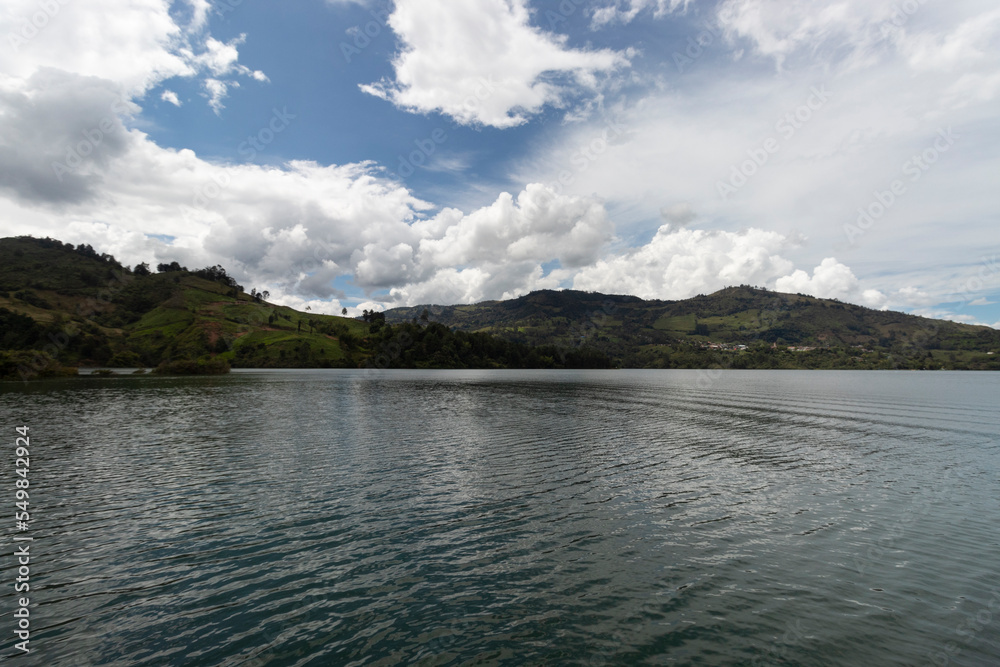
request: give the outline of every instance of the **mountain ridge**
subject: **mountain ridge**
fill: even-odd
[[[911,367],[956,367],[993,368],[996,355],[1000,350],[1000,332],[989,327],[933,319],[894,311],[887,311],[801,294],[788,294],[742,284],[682,300],[646,300],[630,295],[610,295],[572,290],[540,290],[514,299],[453,306],[425,305],[387,310],[388,321],[403,321],[426,311],[437,321],[460,330],[489,332],[511,340],[534,344],[549,344],[569,348],[589,346],[612,357],[619,365],[641,367],[675,367],[670,358],[687,368],[693,351],[744,352],[739,346],[778,349],[830,355],[830,351],[863,350],[872,354],[869,365],[880,368]]]
[[[0,239],[0,352],[0,375],[21,374],[29,356],[39,371],[61,372],[57,365],[193,367],[188,361],[238,367],[455,368],[714,368],[1000,369],[1000,332],[989,328],[931,319],[743,285],[683,300],[644,300],[635,296],[564,290],[542,290],[510,300],[447,306],[428,305],[369,312],[361,319],[301,312],[268,302],[268,292],[246,291],[220,266],[190,271],[175,262],[152,271],[144,264],[130,268],[88,246],[73,246],[53,239],[19,238]]]
[[[86,245],[73,246],[54,239],[21,237],[0,239],[0,378],[71,374],[64,366],[160,367],[167,372],[213,372],[231,367],[258,368],[517,368],[608,367],[608,359],[590,350],[556,356],[555,351],[497,339],[487,334],[456,332],[435,322],[388,324],[380,313],[368,313],[361,319],[301,312],[268,302],[268,293],[251,288],[249,295],[220,265],[192,271],[175,263],[159,265],[155,274],[144,263],[132,269]]]

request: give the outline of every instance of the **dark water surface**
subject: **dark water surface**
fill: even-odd
[[[368,376],[359,371],[258,371],[213,378],[112,377],[28,384],[0,382],[0,413],[7,442],[0,481],[8,508],[0,600],[0,655],[14,656],[14,426],[31,427],[31,652],[12,665],[387,665],[391,664],[1000,665],[1000,373],[785,372],[609,371],[400,371]]]

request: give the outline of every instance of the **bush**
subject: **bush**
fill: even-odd
[[[77,368],[62,366],[55,358],[45,352],[33,351],[0,351],[0,379],[25,380],[39,378],[77,376]]]

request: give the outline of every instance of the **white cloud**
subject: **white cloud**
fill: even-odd
[[[15,49],[0,50],[0,215],[10,233],[47,234],[100,247],[128,262],[175,260],[193,267],[222,263],[250,287],[266,288],[292,306],[335,309],[347,298],[332,282],[346,276],[372,300],[366,305],[465,302],[516,296],[535,289],[565,286],[677,299],[739,283],[763,284],[877,305],[931,306],[942,301],[934,263],[959,267],[990,235],[998,201],[994,180],[999,168],[994,99],[1000,89],[996,10],[988,3],[960,0],[942,10],[929,5],[895,23],[891,2],[724,0],[719,16],[735,51],[805,66],[762,78],[752,56],[703,78],[659,73],[659,87],[637,100],[612,106],[624,127],[612,136],[595,122],[564,127],[554,144],[537,143],[536,161],[526,161],[507,190],[472,210],[433,210],[371,162],[327,166],[300,160],[275,167],[207,161],[188,150],[163,149],[122,121],[141,111],[131,102],[173,77],[197,78],[216,113],[241,79],[268,80],[238,61],[243,35],[224,43],[208,34],[209,0],[187,0],[191,15],[178,20],[166,0],[96,0],[63,4],[45,28]],[[399,0],[390,23],[402,42],[393,80],[366,89],[414,112],[441,112],[461,123],[510,128],[551,104],[580,119],[605,104],[602,78],[630,65],[628,53],[569,47],[565,38],[533,28],[526,0],[485,0],[479,3]],[[938,128],[954,124],[962,138],[934,169],[922,174],[853,248],[844,244],[842,226],[901,174],[902,163],[932,145]],[[738,193],[722,202],[715,186],[771,136],[781,137],[780,149]],[[674,0],[608,0],[592,16],[596,23],[628,22],[643,11],[656,15],[685,9],[688,3]],[[803,106],[815,85],[826,85],[833,96],[789,137],[780,136],[777,123]],[[9,0],[0,9],[5,25],[19,26],[39,7],[34,0]],[[669,223],[642,247],[612,251],[641,226],[661,219]],[[562,189],[542,186],[567,169],[573,183]],[[705,230],[674,229],[693,222],[695,209]],[[165,89],[159,99],[179,105],[179,96]],[[464,153],[440,167],[463,168]],[[616,239],[612,219],[626,223]]]
[[[224,43],[209,36],[205,40],[203,53],[192,57],[192,61],[206,69],[213,75],[217,77],[235,74],[247,76],[261,82],[268,82],[268,77],[261,71],[251,70],[238,62],[239,54],[237,47],[245,42],[246,34],[242,34],[228,42]]]
[[[717,17],[730,40],[748,42],[755,53],[774,59],[781,66],[789,56],[806,48],[814,52],[829,48],[840,49],[849,48],[849,58],[865,58],[868,51],[884,38],[885,28],[893,27],[890,21],[896,11],[891,3],[866,0],[840,0],[836,2],[816,2],[812,0],[725,0],[717,10]]]
[[[994,305],[996,302],[991,301],[984,297],[982,298],[978,298],[968,303],[969,306],[983,306]]]
[[[163,0],[138,0],[126,3],[119,0],[90,0],[86,2],[57,3],[57,12],[47,12],[49,18],[43,27],[32,30],[31,18],[42,10],[36,0],[6,0],[0,10],[0,24],[13,27],[11,33],[21,37],[32,35],[15,47],[0,49],[0,70],[13,77],[28,77],[40,68],[51,67],[83,75],[100,77],[118,82],[130,93],[141,93],[160,81],[173,76],[191,76],[196,72],[184,50],[188,45],[184,28],[176,24],[169,12],[170,3]]]
[[[903,3],[852,0],[726,1],[718,12],[730,12],[730,40],[713,40],[694,69],[669,68],[643,98],[607,105],[621,131],[598,151],[587,150],[604,129],[600,119],[554,129],[512,171],[513,182],[557,182],[563,172],[567,194],[600,193],[623,238],[639,235],[680,200],[699,212],[698,226],[719,231],[753,227],[771,230],[802,243],[782,254],[804,269],[833,256],[851,268],[867,289],[876,289],[890,299],[887,304],[905,303],[895,292],[909,285],[922,284],[932,299],[947,300],[953,270],[974,265],[970,250],[995,237],[995,212],[1000,205],[1000,193],[989,174],[1000,173],[1000,142],[995,107],[1000,88],[1000,49],[981,35],[994,34],[983,27],[960,58],[949,60],[950,71],[914,65],[907,49],[920,38],[942,49],[978,19],[991,26],[996,5],[986,1],[962,0],[946,6],[926,3],[913,15],[893,16]],[[850,239],[844,231],[897,180],[906,189],[860,238]],[[770,141],[764,164],[753,164],[734,192],[723,200],[718,189]],[[950,126],[959,137],[944,153],[934,146]],[[929,153],[936,163],[913,174],[914,158]],[[829,91],[828,100],[809,108],[813,88]],[[787,66],[779,75],[761,69],[779,57]],[[666,49],[684,46],[688,33],[682,32]],[[872,293],[864,303],[879,303]]]
[[[428,235],[420,242],[420,255],[440,265],[458,266],[476,262],[498,263],[558,259],[564,267],[575,268],[592,262],[612,233],[612,226],[602,205],[595,200],[557,195],[550,189],[538,184],[530,184],[516,199],[507,193],[502,193],[494,204],[469,214],[440,234],[430,232],[436,221],[424,225],[420,223],[414,226]]]
[[[681,298],[739,283],[770,284],[795,268],[780,252],[791,245],[784,235],[753,229],[739,233],[683,229],[673,232],[665,225],[647,246],[599,259],[613,239],[614,227],[603,204],[593,197],[557,193],[553,188],[532,183],[515,196],[502,192],[492,204],[467,213],[450,207],[427,217],[429,207],[370,163],[325,166],[297,160],[278,167],[206,162],[191,151],[160,148],[138,129],[127,129],[113,110],[118,97],[113,82],[48,70],[31,78],[23,90],[3,92],[0,102],[7,123],[0,128],[0,141],[14,149],[0,154],[0,180],[7,188],[0,202],[0,216],[12,222],[10,232],[58,236],[73,243],[86,242],[114,254],[127,263],[177,261],[192,268],[222,263],[247,287],[268,288],[279,302],[318,309],[317,301],[329,301],[326,312],[337,309],[347,296],[332,285],[342,275],[372,296],[388,289],[382,301],[393,304],[456,303],[515,297],[537,289],[566,286],[658,298]],[[101,138],[80,161],[58,175],[51,167],[79,144],[78,136],[103,126]],[[680,222],[694,219],[690,205],[676,204],[663,210],[665,218]],[[824,284],[819,270],[809,284]]]
[[[179,98],[175,92],[170,90],[164,90],[161,95],[161,100],[165,101],[178,107],[183,106]]]
[[[914,70],[936,70],[951,71],[959,67],[964,67],[984,61],[990,62],[990,52],[995,50],[997,33],[1000,29],[1000,10],[994,10],[964,21],[949,31],[944,33],[926,32],[917,33],[900,42],[900,48]]]
[[[0,144],[12,149],[0,152],[0,217],[12,221],[8,232],[52,235],[75,243],[86,242],[112,253],[127,263],[177,261],[192,268],[221,263],[246,285],[266,289],[291,304],[346,298],[331,283],[340,276],[352,276],[355,285],[370,293],[392,288],[391,301],[406,302],[427,296],[446,302],[513,296],[541,286],[558,287],[568,268],[545,273],[541,265],[557,260],[563,267],[579,267],[593,261],[612,235],[612,225],[598,200],[557,194],[533,184],[515,197],[503,192],[494,203],[467,215],[452,208],[424,218],[429,207],[370,163],[325,166],[295,160],[279,167],[207,162],[190,151],[160,148],[138,129],[127,129],[119,116],[136,108],[121,101],[114,82],[46,69],[13,90],[0,90],[0,109],[6,121],[0,128]]]
[[[441,0],[399,0],[388,22],[403,44],[402,51],[394,60],[395,80],[361,86],[362,90],[390,101],[402,108],[419,113],[440,112],[463,124],[507,128],[522,124],[546,105],[562,106],[575,91],[598,89],[598,76],[628,65],[627,55],[609,50],[587,50],[567,48],[563,37],[541,31],[530,25],[526,0],[487,0],[459,3]]]
[[[209,100],[208,104],[212,108],[216,115],[221,115],[221,111],[225,108],[223,101],[228,95],[229,87],[239,87],[238,82],[226,82],[212,78],[207,78],[204,82],[204,87],[206,91],[206,96]]]
[[[657,18],[673,12],[679,9],[685,10],[694,0],[616,0],[614,4],[607,5],[594,10],[592,15],[591,28],[596,29],[615,23],[628,24],[642,11],[652,7]]]
[[[4,46],[0,51],[0,71],[13,80],[29,78],[43,68],[54,68],[64,72],[102,78],[117,83],[126,96],[137,99],[160,83],[174,77],[194,77],[205,75],[211,78],[243,76],[267,82],[264,72],[253,71],[238,63],[238,46],[244,41],[244,35],[225,43],[216,40],[207,32],[207,18],[211,7],[206,0],[185,0],[191,11],[190,22],[180,25],[172,14],[170,0],[89,0],[85,2],[52,2],[53,10],[44,9],[36,0],[6,0],[0,7],[0,25],[9,26]],[[48,18],[39,29],[32,24],[32,18],[42,13]]]
[[[192,17],[189,26],[189,30],[194,31],[203,29],[207,24],[212,5],[211,0],[186,0],[191,7]]]
[[[415,222],[411,227],[419,237],[414,245],[386,248],[382,245],[364,249],[358,265],[365,268],[365,276],[380,276],[387,287],[394,280],[399,285],[391,290],[391,298],[402,303],[418,303],[429,300],[439,303],[467,302],[517,296],[536,289],[557,287],[575,269],[591,264],[611,237],[613,228],[602,205],[593,199],[558,195],[549,188],[531,183],[516,198],[505,192],[491,205],[466,214],[454,209],[447,209],[430,219]],[[562,267],[546,274],[541,265],[557,260]]]
[[[885,306],[887,299],[883,293],[873,289],[862,289],[860,282],[849,267],[831,257],[825,259],[813,271],[812,276],[801,270],[797,270],[793,273],[778,279],[775,284],[776,290],[780,292],[806,294],[817,297],[859,302],[870,307],[879,308]]]
[[[727,286],[743,284],[766,285],[793,269],[793,264],[779,253],[790,244],[781,234],[751,228],[741,233],[684,229],[672,230],[669,225],[663,225],[649,243],[641,247],[598,262],[581,270],[573,279],[573,288],[616,294],[629,294],[649,299],[683,299],[702,293],[710,293]]]
[[[911,286],[907,286],[899,289],[895,292],[894,297],[896,301],[903,303],[910,307],[914,307],[919,306],[924,307],[932,305],[939,301],[938,297],[916,287]]]

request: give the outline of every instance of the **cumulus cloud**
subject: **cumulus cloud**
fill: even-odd
[[[437,225],[437,220],[416,227],[428,236],[420,241],[421,256],[432,259],[436,264],[463,265],[471,262],[542,261],[557,259],[566,267],[577,267],[591,262],[611,235],[612,229],[603,206],[595,200],[555,194],[550,187],[531,183],[516,199],[508,193],[502,193],[494,204],[474,212],[437,234],[429,231]]]
[[[588,50],[567,48],[564,38],[532,27],[526,0],[484,0],[480,2],[456,3],[443,0],[398,0],[388,22],[404,46],[393,62],[395,80],[360,86],[362,90],[392,102],[400,107],[417,113],[440,112],[463,124],[506,128],[520,125],[546,105],[562,106],[574,91],[597,89],[600,75],[628,65],[627,55],[609,50]]]
[[[501,192],[494,203],[468,213],[449,208],[428,216],[430,207],[371,163],[327,165],[295,160],[279,166],[207,162],[189,150],[160,148],[138,129],[126,127],[121,118],[139,109],[120,97],[120,86],[110,81],[46,69],[10,89],[0,89],[0,108],[7,122],[0,127],[0,173],[0,215],[11,222],[11,233],[49,234],[77,243],[86,242],[115,254],[128,263],[176,261],[194,267],[223,263],[243,284],[269,288],[275,299],[315,308],[317,299],[339,304],[346,295],[332,284],[342,276],[370,295],[390,290],[385,302],[408,303],[426,298],[443,303],[515,296],[540,287],[558,287],[569,270],[593,262],[613,234],[613,226],[599,200],[559,194],[541,185],[531,185],[516,196]],[[552,271],[542,267],[552,261],[560,265]]]
[[[830,257],[810,273],[796,270],[788,254],[794,234],[753,228],[740,232],[684,229],[698,209],[708,226],[742,225],[744,220],[841,230],[843,191],[860,182],[863,205],[875,187],[884,190],[898,163],[895,152],[875,168],[873,186],[862,178],[862,169],[846,159],[867,152],[875,138],[913,130],[916,120],[869,102],[889,97],[882,89],[902,71],[867,79],[852,99],[842,79],[824,113],[842,119],[836,124],[819,120],[799,129],[730,205],[715,202],[714,183],[774,132],[774,121],[804,102],[810,86],[791,80],[775,95],[770,83],[722,81],[681,99],[662,90],[623,113],[626,129],[582,163],[580,150],[607,130],[578,125],[556,170],[574,166],[572,187],[558,190],[527,182],[556,180],[526,177],[476,210],[434,209],[370,162],[327,165],[301,160],[270,166],[209,161],[189,150],[163,149],[127,120],[142,111],[132,102],[172,77],[197,78],[217,113],[240,80],[267,81],[267,77],[238,63],[243,35],[224,43],[208,34],[208,0],[186,0],[190,12],[183,23],[164,0],[59,4],[60,18],[0,58],[0,213],[11,233],[47,234],[105,249],[129,263],[177,260],[192,267],[221,263],[248,286],[270,289],[276,300],[320,312],[336,312],[345,300],[344,281],[365,293],[369,309],[383,304],[454,303],[513,297],[535,289],[567,286],[674,300],[745,282],[877,305],[886,297],[863,286],[847,266]],[[412,111],[445,113],[461,123],[511,128],[548,105],[570,105],[581,91],[595,100],[603,91],[600,78],[629,64],[627,53],[569,48],[564,39],[531,27],[526,0],[487,0],[481,3],[399,0],[390,23],[404,45],[394,64],[396,79],[366,89]],[[727,0],[729,38],[750,44],[757,54],[784,60],[817,44],[848,40],[865,57],[864,41],[905,54],[904,69],[935,77],[933,52],[954,53],[946,86],[925,86],[943,107],[912,97],[897,103],[936,121],[943,110],[990,99],[994,88],[980,85],[995,60],[986,26],[948,27],[926,39],[913,29],[880,31],[883,14],[856,6],[867,22],[859,37],[837,6],[854,6],[855,0],[827,4],[814,20],[805,9],[812,4],[792,0],[785,15],[765,0]],[[616,253],[609,251],[616,230],[605,204],[594,192],[649,205],[649,219],[667,222],[646,245]],[[633,13],[680,11],[687,2],[624,0],[604,6],[614,21],[629,22]],[[38,9],[33,0],[11,0],[0,8],[3,17],[16,23]],[[893,215],[919,206],[933,182],[928,179],[893,208]],[[992,170],[979,164],[960,179],[992,186]],[[952,200],[989,209],[994,199],[982,196]],[[747,107],[719,108],[718,99],[746,98]],[[913,303],[925,297],[903,288],[893,298]],[[890,223],[888,217],[864,239],[866,244]],[[178,105],[178,96],[165,89],[159,99]],[[754,6],[767,21],[754,24]],[[481,39],[485,27],[496,37]]]
[[[243,35],[224,43],[212,37],[206,28],[210,6],[207,0],[185,0],[191,19],[185,24],[171,12],[170,0],[89,0],[85,2],[56,2],[44,9],[36,0],[9,0],[0,5],[0,25],[10,26],[6,39],[8,48],[0,49],[0,70],[12,80],[25,79],[46,68],[113,81],[131,98],[139,98],[161,82],[174,77],[204,77],[224,81],[232,88],[236,82],[232,77],[247,77],[260,81],[268,80],[263,72],[252,70],[238,63],[238,46],[246,39]]]
[[[101,182],[100,171],[126,152],[131,141],[122,120],[138,109],[123,96],[121,87],[113,82],[93,77],[85,77],[52,69],[42,69],[25,81],[0,79],[0,177],[0,192],[21,202],[58,204],[78,202],[95,198]]]
[[[207,162],[189,150],[160,148],[138,129],[125,127],[119,114],[135,113],[135,106],[121,101],[116,83],[48,69],[32,77],[23,89],[3,90],[0,100],[7,123],[0,128],[0,143],[13,149],[0,152],[0,181],[7,199],[0,200],[0,216],[12,221],[11,233],[50,234],[75,243],[86,242],[115,254],[128,263],[174,261],[193,267],[222,263],[245,285],[270,289],[273,301],[323,312],[337,311],[347,296],[333,284],[344,276],[376,302],[397,305],[424,303],[459,303],[515,297],[537,289],[565,287],[634,294],[649,298],[681,298],[739,283],[770,284],[795,268],[779,253],[790,244],[781,234],[753,229],[741,233],[662,228],[648,245],[607,257],[615,229],[603,203],[594,197],[560,193],[551,187],[531,183],[516,195],[502,193],[490,204],[467,213],[451,207],[436,212],[372,163],[325,165],[295,160],[279,166]],[[665,218],[682,224],[695,218],[689,205],[679,203],[662,211]],[[827,284],[822,270],[808,284]],[[78,163],[65,156],[80,153]]]
[[[462,302],[518,296],[536,289],[558,287],[571,270],[592,263],[612,236],[613,227],[603,206],[594,199],[556,194],[551,188],[532,183],[516,197],[504,192],[491,205],[466,214],[454,209],[447,209],[431,219],[417,221],[411,226],[419,238],[411,249],[397,248],[390,252],[365,248],[363,261],[384,267],[378,275],[393,275],[402,284],[392,289],[390,296],[395,302],[414,303],[433,296],[438,303]],[[546,273],[542,265],[557,261],[561,268]]]
[[[862,290],[860,282],[849,267],[831,257],[825,259],[813,271],[812,276],[802,270],[797,270],[792,274],[779,278],[775,285],[778,292],[801,293],[817,297],[859,302],[874,308],[881,308],[886,304],[887,298],[877,290],[872,289]]]
[[[779,254],[789,244],[783,235],[758,229],[734,232],[682,229],[672,230],[669,225],[662,225],[648,244],[608,259],[601,260],[577,273],[573,280],[573,288],[619,294],[629,294],[651,299],[681,299],[739,284],[767,285],[793,268],[792,263]]]
[[[1000,194],[988,176],[1000,169],[995,107],[1000,88],[1000,51],[995,47],[995,4],[984,0],[957,0],[954,4],[871,2],[859,0],[725,0],[711,8],[716,23],[725,26],[727,37],[705,44],[695,72],[671,66],[660,89],[650,89],[639,99],[614,106],[616,123],[626,129],[598,155],[589,156],[584,147],[602,130],[599,119],[560,128],[550,141],[541,141],[514,171],[517,181],[555,182],[565,171],[567,193],[600,193],[624,237],[642,234],[652,219],[691,225],[676,205],[681,200],[699,213],[699,225],[713,229],[764,228],[803,242],[783,255],[810,272],[825,257],[837,257],[889,298],[892,307],[906,302],[894,295],[898,289],[920,282],[938,303],[949,295],[944,280],[957,268],[971,265],[970,251],[991,237]],[[855,244],[844,231],[897,179],[905,190]],[[912,167],[950,127],[962,137],[931,168],[914,174]],[[665,49],[683,51],[691,30],[667,42]],[[760,73],[776,59],[785,64],[781,76]],[[734,184],[734,192],[723,198],[718,186]],[[829,92],[819,104],[814,90]],[[720,100],[740,100],[740,104],[720,104]],[[863,303],[878,304],[877,294]],[[902,7],[919,7],[908,15]]]

